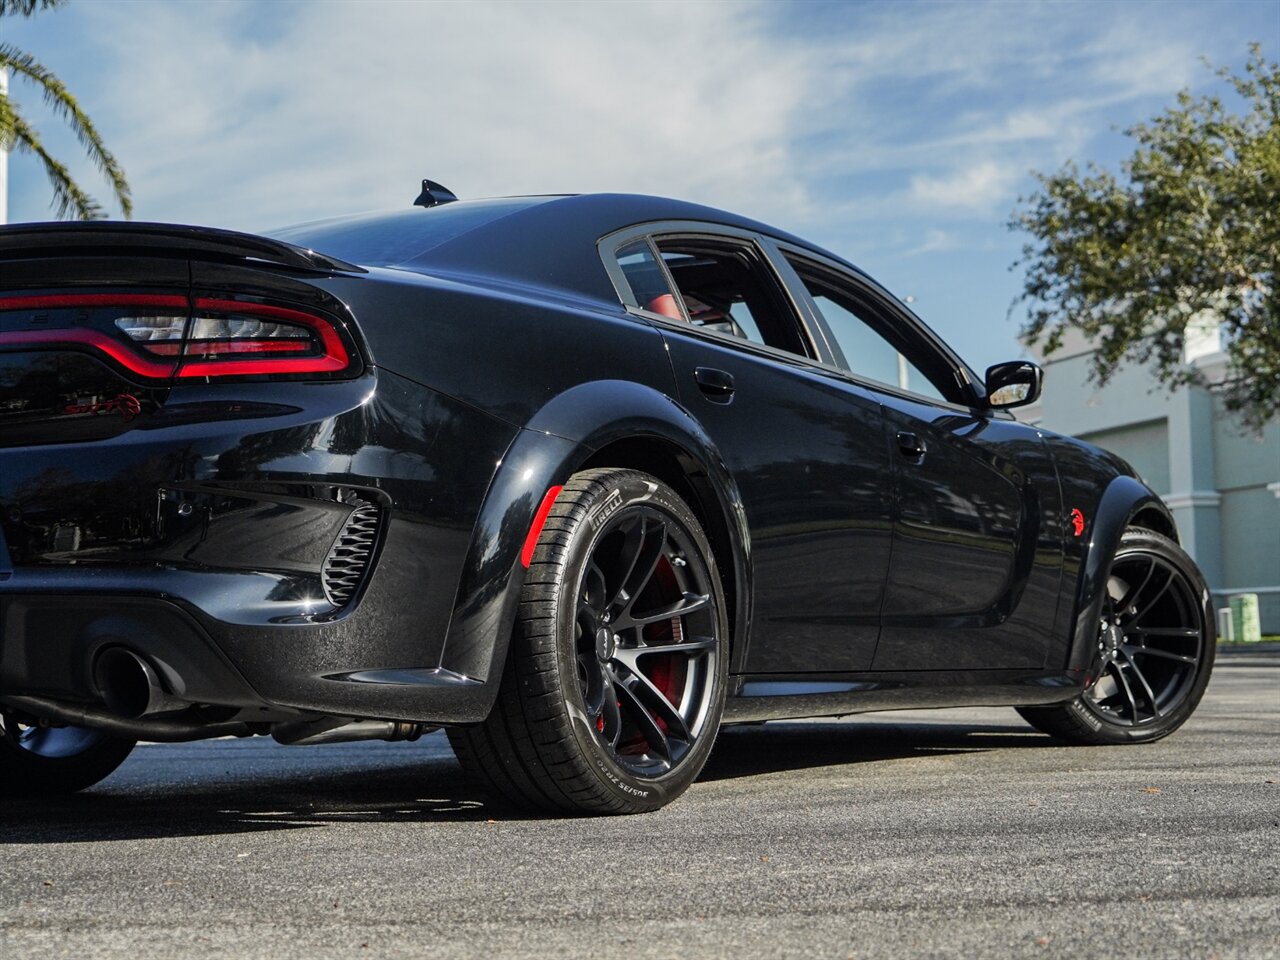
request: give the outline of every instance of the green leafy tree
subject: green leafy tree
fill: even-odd
[[[92,161],[110,183],[112,191],[126,218],[133,212],[129,187],[122,169],[79,104],[57,76],[24,51],[8,43],[0,42],[0,71],[8,71],[17,80],[25,80],[39,89],[48,105],[69,124]],[[7,94],[0,94],[0,148],[31,153],[41,161],[52,185],[56,215],[61,218],[69,215],[79,219],[94,219],[103,216],[103,209],[71,176],[65,165],[47,151],[35,129],[23,115],[17,103]],[[0,0],[0,18],[11,15],[30,16],[39,10],[56,8],[64,4],[66,0]]]
[[[1275,286],[1280,262],[1280,64],[1268,63],[1255,43],[1242,76],[1218,69],[1244,108],[1234,113],[1219,96],[1193,97],[1184,89],[1173,108],[1124,132],[1138,144],[1118,176],[1091,163],[1083,172],[1072,162],[1053,175],[1037,175],[1041,188],[1029,198],[1022,198],[1009,226],[1032,234],[1017,264],[1026,268],[1023,293],[1015,303],[1027,302],[1030,314],[1022,336],[1051,354],[1074,327],[1096,344],[1091,377],[1102,385],[1125,363],[1147,364],[1166,387],[1205,382],[1202,372],[1183,362],[1188,323],[1217,321],[1224,336],[1228,368],[1225,380],[1211,385],[1244,423],[1257,429],[1280,415],[1280,303]]]

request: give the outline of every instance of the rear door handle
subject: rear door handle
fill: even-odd
[[[896,436],[898,448],[902,455],[916,463],[922,462],[926,452],[925,446],[915,433],[904,431],[899,431]]]
[[[694,379],[702,393],[711,401],[721,403],[727,403],[731,401],[736,388],[733,376],[727,372],[716,368],[704,367],[697,367],[694,372]]]

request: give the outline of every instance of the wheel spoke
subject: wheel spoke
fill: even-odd
[[[1128,657],[1139,656],[1151,656],[1188,664],[1197,664],[1197,657],[1178,654],[1160,649],[1146,646],[1123,645],[1121,649]]]
[[[619,710],[617,686],[607,670],[602,670],[603,678],[603,697],[600,716],[603,720],[601,733],[609,743],[611,747],[616,748],[621,734],[622,724]]]
[[[1198,630],[1190,628],[1156,627],[1132,627],[1129,632],[1139,634],[1144,636],[1178,638],[1192,639],[1199,638],[1200,634]]]
[[[1136,699],[1131,686],[1119,662],[1114,660],[1110,663],[1113,671],[1118,679],[1130,706],[1131,714],[1131,725],[1138,725],[1138,708]]]
[[[711,637],[681,643],[629,648],[620,647],[615,650],[613,659],[632,673],[639,673],[638,662],[645,655],[660,654],[669,654],[686,656],[690,658],[713,651],[717,642]]]
[[[1130,669],[1141,685],[1150,705],[1154,717],[1158,719],[1162,715],[1153,690],[1142,671],[1132,657],[1125,654],[1125,659],[1128,664]]]
[[[632,605],[651,579],[661,556],[666,541],[667,531],[665,523],[642,516],[626,535],[623,548],[624,561],[626,572],[619,582],[618,588],[607,607],[615,618],[628,616]]]
[[[1143,619],[1154,607],[1167,592],[1177,579],[1178,575],[1171,570],[1168,577],[1158,591],[1148,600],[1143,608],[1134,613],[1130,620],[1130,622],[1135,624]]]
[[[1148,557],[1148,571],[1137,586],[1131,586],[1123,598],[1115,603],[1116,610],[1123,612],[1133,606],[1137,598],[1150,582],[1157,568],[1156,558]]]
[[[656,622],[680,617],[704,608],[710,604],[710,596],[705,594],[685,593],[680,600],[638,616],[633,614],[625,615],[615,622],[619,629],[632,626],[642,626]]]
[[[608,596],[608,586],[607,579],[602,569],[593,559],[587,569],[584,579],[584,595],[580,599],[580,605],[597,612],[602,612]]]
[[[595,658],[580,653],[578,657],[578,667],[585,686],[584,693],[584,705],[588,714],[594,717],[602,712],[608,680]]]
[[[618,684],[636,696],[637,700],[645,704],[647,711],[664,720],[670,734],[685,742],[691,742],[692,738],[685,720],[678,709],[655,684],[639,670],[630,672],[630,683]]]
[[[618,698],[650,747],[669,763],[673,761],[672,747],[669,739],[658,724],[654,716],[631,688],[622,683],[618,683],[615,688],[618,694]]]

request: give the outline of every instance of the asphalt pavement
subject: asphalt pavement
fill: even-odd
[[[76,958],[617,957],[997,957],[1280,958],[1280,657],[1223,657],[1200,710],[1181,731],[1156,745],[1070,749],[1034,732],[1009,709],[917,711],[726,730],[702,779],[679,801],[654,815],[603,819],[523,818],[489,804],[461,773],[440,734],[412,744],[350,744],[291,749],[260,740],[143,746],[100,787],[67,801],[0,805],[0,958]]]

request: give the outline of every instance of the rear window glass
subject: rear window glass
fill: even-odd
[[[630,287],[637,305],[647,310],[666,313],[676,319],[682,319],[671,295],[672,291],[654,257],[647,241],[640,239],[624,246],[617,251],[617,259]]]
[[[317,221],[266,232],[267,236],[354,263],[369,266],[389,266],[409,261],[434,248],[477,228],[552,198],[540,197],[451,202],[427,209],[417,208],[389,213],[370,214]]]

